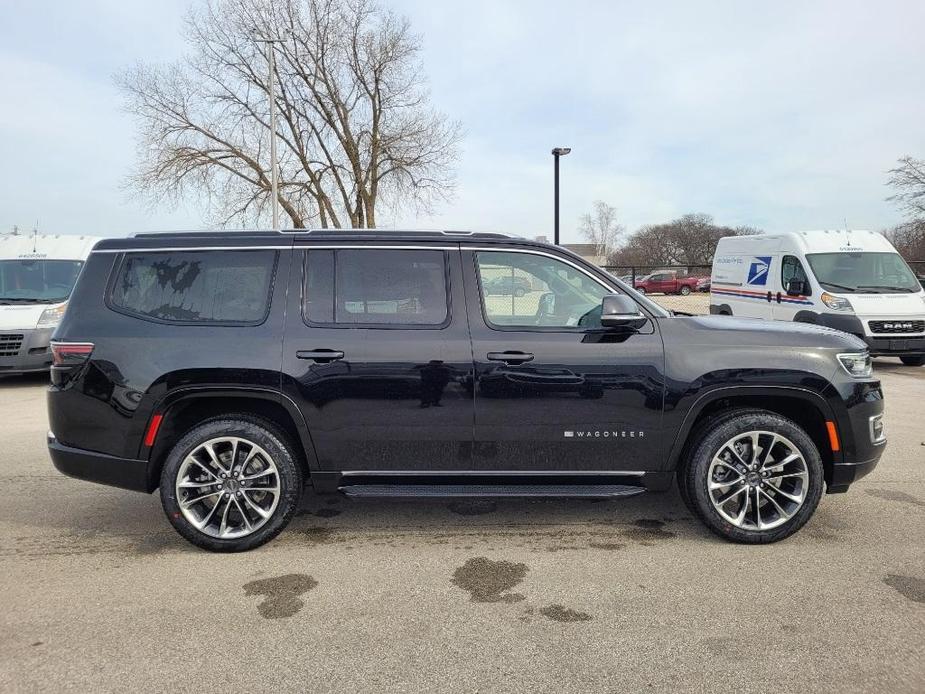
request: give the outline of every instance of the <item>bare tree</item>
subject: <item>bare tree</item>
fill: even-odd
[[[920,263],[925,260],[925,218],[897,225],[883,232],[897,250],[906,260]],[[919,274],[925,275],[925,264],[915,267]]]
[[[203,196],[219,224],[263,219],[270,204],[268,69],[267,46],[275,46],[277,68],[275,85],[279,155],[279,203],[295,228],[308,226],[374,228],[378,203],[424,210],[453,194],[453,169],[462,127],[430,107],[419,60],[420,38],[411,32],[408,20],[379,7],[373,0],[206,0],[187,17],[187,35],[192,55],[184,61],[160,66],[138,64],[116,76],[129,108],[140,122],[139,163],[127,186],[157,203],[194,192]],[[280,39],[274,44],[259,43],[257,39]]]
[[[606,258],[615,250],[626,229],[618,221],[617,208],[599,200],[594,202],[593,212],[585,214],[580,217],[579,231],[587,242],[595,246],[595,256]]]
[[[899,165],[889,171],[888,185],[895,189],[896,193],[886,199],[897,203],[910,220],[925,220],[925,160],[917,160],[910,156],[904,156],[897,161]]]
[[[726,236],[750,235],[762,232],[752,227],[742,226],[734,228],[714,225],[712,216],[698,213],[685,215],[670,222],[643,226],[631,236],[623,246],[611,256],[609,264],[615,266],[644,265],[648,266],[663,265],[706,265],[711,263],[719,239]]]

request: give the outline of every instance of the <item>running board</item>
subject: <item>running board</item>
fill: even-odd
[[[579,485],[575,484],[526,485],[512,484],[505,485],[479,484],[464,485],[458,484],[362,484],[341,486],[337,490],[351,498],[478,498],[522,497],[533,498],[595,498],[600,499],[635,496],[646,491],[643,487],[626,485],[608,484]]]

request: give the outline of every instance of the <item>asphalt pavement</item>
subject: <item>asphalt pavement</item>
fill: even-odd
[[[728,544],[708,533],[688,512],[675,492],[617,501],[355,502],[307,495],[300,514],[283,534],[267,546],[243,555],[212,555],[188,545],[167,524],[157,498],[69,479],[53,470],[45,449],[44,377],[0,379],[0,691],[459,691],[925,691],[925,371],[882,359],[876,364],[886,392],[888,449],[878,468],[844,495],[825,496],[810,524],[785,542],[759,547]]]

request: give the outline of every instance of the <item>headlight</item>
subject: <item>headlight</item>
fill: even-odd
[[[826,306],[834,310],[853,311],[853,308],[851,304],[847,299],[829,294],[830,293],[823,292],[820,298]]]
[[[861,378],[871,377],[872,373],[872,363],[870,355],[866,352],[860,353],[846,353],[837,355],[838,359],[842,366],[852,377]]]
[[[67,303],[63,303],[63,304],[53,307],[44,310],[39,319],[37,325],[40,328],[44,328],[57,326],[60,322],[65,312]]]

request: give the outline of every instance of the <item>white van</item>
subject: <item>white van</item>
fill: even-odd
[[[905,365],[925,365],[925,293],[910,268],[884,236],[876,232],[839,230],[794,232],[720,238],[714,258],[711,278],[710,311],[714,314],[814,323],[838,329],[861,337],[868,345],[873,356],[899,356]]]
[[[0,234],[0,375],[47,370],[51,363],[49,341],[66,308],[67,301],[84,261],[99,238],[89,236]]]

